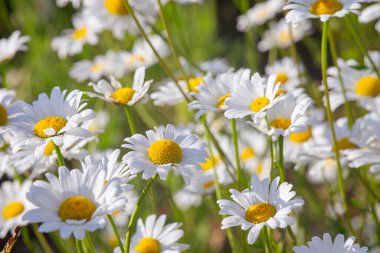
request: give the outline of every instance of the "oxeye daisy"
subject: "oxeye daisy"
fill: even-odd
[[[0,89],[0,132],[4,132],[6,130],[12,130],[13,126],[19,122],[24,120],[24,117],[22,117],[21,113],[25,104],[23,101],[14,101],[15,96],[15,92],[11,90],[4,89]]]
[[[181,229],[182,223],[171,223],[165,225],[166,221],[166,215],[162,215],[158,217],[155,215],[149,215],[144,223],[142,219],[139,219],[137,225],[137,230],[135,234],[132,238],[131,245],[131,252],[134,253],[178,253],[188,249],[190,245],[186,244],[178,243],[178,240],[182,237],[184,233]],[[119,248],[114,252],[121,252]]]
[[[291,92],[298,88],[301,84],[301,79],[300,81],[298,70],[302,71],[303,70],[303,66],[302,65],[298,65],[294,62],[292,58],[287,57],[273,63],[273,64],[266,66],[265,71],[267,75],[270,75],[275,74],[276,76],[276,83],[280,83],[280,89],[287,92]]]
[[[270,0],[265,2],[257,3],[244,14],[238,17],[237,22],[237,30],[241,31],[245,31],[253,27],[264,24],[269,20],[275,17],[276,14],[280,12],[284,4],[284,0]]]
[[[145,81],[145,67],[141,67],[136,70],[133,81],[132,87],[123,87],[115,78],[111,76],[110,82],[104,81],[106,80],[101,80],[95,84],[96,83],[89,83],[89,86],[92,86],[96,94],[90,92],[89,95],[99,97],[105,101],[114,103],[119,105],[126,106],[126,105],[130,106],[135,104],[141,100],[148,91],[153,80]]]
[[[286,19],[288,23],[292,23],[296,24],[303,20],[308,19],[312,19],[317,18],[324,22],[328,20],[333,17],[343,17],[349,13],[352,12],[356,14],[359,14],[358,10],[361,6],[358,0],[289,0],[287,5],[282,9],[290,11],[286,15]]]
[[[146,137],[140,134],[136,134],[129,138],[124,139],[128,143],[121,146],[131,150],[122,159],[132,168],[132,174],[143,171],[143,178],[147,179],[158,173],[161,179],[165,180],[170,168],[176,168],[188,184],[191,173],[195,170],[201,170],[200,163],[205,161],[207,154],[206,149],[207,145],[197,136],[193,134],[187,134],[179,133],[172,125],[168,125],[165,127],[157,127],[153,130],[146,131]]]
[[[231,95],[231,97],[227,98],[225,102],[227,109],[224,115],[229,119],[234,118],[242,118],[246,116],[251,116],[255,120],[264,117],[265,111],[273,105],[277,98],[277,93],[279,89],[279,84],[275,83],[276,79],[276,75],[271,75],[265,85],[263,80],[258,73],[255,73],[250,80],[242,80],[242,82],[236,85]]]
[[[72,21],[73,23],[74,29],[68,29],[62,32],[63,34],[53,39],[51,45],[54,50],[57,51],[59,58],[64,58],[81,53],[84,45],[86,44],[95,45],[98,43],[98,39],[97,32],[99,32],[95,24],[91,24],[91,19],[82,15],[77,15],[79,16],[74,16]]]
[[[29,189],[31,185],[31,181],[25,181],[21,184],[16,181],[10,182],[11,181],[6,181],[1,184],[0,189],[0,238],[3,238],[17,226],[22,226],[27,224],[28,222],[21,219],[24,213],[28,211],[32,206],[30,202],[26,198],[26,194]]]
[[[325,233],[322,239],[316,236],[312,238],[313,239],[306,244],[308,245],[297,246],[292,249],[296,253],[364,253],[368,252],[368,247],[362,247],[358,244],[354,242],[356,237],[349,237],[346,241],[343,234],[338,234],[333,241],[329,233]]]
[[[250,76],[250,70],[246,69],[242,69],[234,73],[228,73],[222,74],[214,78],[209,75],[205,77],[204,82],[198,89],[198,93],[194,94],[196,100],[189,104],[189,109],[197,109],[199,110],[196,115],[197,118],[204,114],[211,111],[222,111],[226,109],[225,103],[226,99],[232,96],[232,90],[240,83],[244,80],[248,80]]]
[[[105,216],[125,207],[126,200],[122,195],[122,189],[120,185],[120,179],[114,177],[105,184],[106,176],[106,171],[99,169],[97,173],[82,173],[79,169],[74,169],[70,171],[65,167],[60,167],[58,171],[58,177],[49,173],[46,174],[47,182],[39,180],[34,183],[27,194],[27,199],[36,206],[24,214],[23,220],[32,223],[42,223],[39,228],[40,232],[47,233],[59,230],[61,238],[65,239],[73,234],[76,239],[83,240],[87,231],[91,232],[104,227],[106,224]],[[104,166],[100,163],[90,165],[93,166]]]
[[[257,46],[259,51],[264,52],[269,50],[273,48],[278,48],[282,49],[287,48],[294,42],[301,41],[304,37],[312,32],[312,27],[310,22],[306,21],[301,22],[295,27],[290,25],[283,19],[282,19],[276,23],[270,24],[269,30],[265,31],[262,38]]]
[[[240,225],[242,230],[249,230],[247,240],[249,244],[253,244],[257,239],[264,226],[267,226],[272,229],[280,228],[284,228],[295,223],[293,218],[289,216],[292,209],[303,206],[304,202],[302,199],[292,199],[295,195],[295,191],[291,191],[292,185],[285,182],[280,184],[279,185],[280,178],[278,177],[274,179],[271,183],[268,178],[261,181],[260,180],[257,175],[253,174],[251,178],[251,189],[247,189],[241,192],[233,189],[230,190],[233,201],[223,199],[218,201],[221,210],[220,210],[219,214],[224,215],[229,215],[229,217],[224,218],[222,222],[222,229],[224,229]]]
[[[87,130],[81,127],[82,123],[94,117],[93,111],[89,109],[84,109],[86,105],[82,99],[82,92],[75,90],[66,95],[67,90],[61,91],[59,87],[54,87],[49,98],[45,93],[40,94],[38,98],[32,105],[26,104],[22,116],[26,118],[25,121],[21,122],[16,126],[17,136],[14,138],[12,146],[14,151],[18,151],[27,146],[32,146],[36,148],[36,156],[42,155],[46,147],[49,143],[53,142],[57,145],[62,145],[63,135],[72,135],[80,137],[88,137],[92,134]]]
[[[374,0],[373,3],[361,11],[361,15],[359,17],[359,22],[364,23],[368,23],[377,20],[376,25],[375,23],[375,28],[380,34],[380,12],[378,11],[380,8],[380,4],[378,1]]]
[[[13,58],[18,51],[24,51],[28,48],[24,44],[29,41],[31,37],[27,36],[21,36],[21,32],[19,31],[14,31],[9,38],[1,38],[0,41],[0,63],[4,62]]]
[[[308,122],[309,118],[306,112],[308,108],[311,103],[311,99],[307,97],[303,98],[297,100],[293,95],[287,94],[276,103],[267,111],[266,116],[266,120],[262,119],[261,124],[262,129],[265,129],[265,125],[269,129],[268,132],[269,135],[280,136],[278,135],[287,136],[292,133],[297,132],[303,132],[307,130]]]
[[[172,106],[180,103],[184,101],[185,101],[185,99],[183,95],[178,88],[174,82],[166,80],[168,82],[162,82],[158,83],[158,89],[155,91],[151,93],[150,97],[153,101],[154,105],[161,106],[168,105]],[[179,80],[178,83],[180,85],[181,89],[185,91],[187,86],[187,82],[183,80]]]

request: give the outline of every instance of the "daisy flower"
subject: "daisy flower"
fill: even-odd
[[[14,101],[15,95],[16,95],[14,91],[5,89],[0,89],[0,132],[4,132],[6,130],[11,130],[11,132],[16,123],[25,120],[24,117],[22,117],[21,113],[25,104],[25,102],[21,101]]]
[[[343,17],[349,13],[352,12],[356,14],[360,14],[358,10],[361,6],[359,2],[363,2],[359,0],[289,0],[287,5],[284,6],[283,10],[289,10],[285,17],[287,22],[290,23],[296,24],[306,19],[313,19],[317,18],[324,22],[328,21],[331,17]]]
[[[275,18],[276,14],[280,12],[284,4],[284,0],[271,0],[260,3],[258,3],[247,11],[246,13],[238,17],[237,22],[237,31],[245,31],[253,27],[263,24],[269,20]]]
[[[14,31],[9,38],[4,38],[0,39],[0,63],[4,62],[13,58],[18,51],[25,51],[28,49],[25,45],[25,43],[29,41],[31,37],[27,36],[21,36],[21,32],[19,31]]]
[[[31,181],[24,181],[22,185],[17,181],[9,182],[11,181],[6,181],[1,184],[0,191],[0,238],[3,238],[17,226],[25,226],[28,222],[21,219],[25,212],[27,212],[32,206],[30,202],[26,198],[26,194],[29,189],[31,185]]]
[[[190,245],[186,244],[176,242],[183,236],[184,232],[179,228],[183,225],[180,223],[172,223],[165,225],[166,221],[166,215],[162,215],[158,217],[155,215],[149,215],[144,223],[142,219],[139,219],[137,225],[137,230],[135,234],[132,238],[131,245],[131,253],[139,253],[143,252],[158,253],[180,253],[180,252],[188,249]],[[114,251],[117,253],[121,252],[120,248],[118,248]]]
[[[196,100],[189,104],[189,108],[193,110],[199,110],[196,115],[197,119],[204,114],[213,111],[224,111],[226,108],[225,102],[228,97],[231,97],[232,89],[238,84],[242,82],[242,80],[248,80],[250,76],[250,69],[242,69],[234,73],[225,73],[220,75],[215,78],[209,75],[204,78],[204,83],[197,88],[199,92],[194,94]]]
[[[361,11],[361,15],[359,17],[359,22],[363,23],[367,23],[371,22],[375,20],[379,20],[376,23],[375,28],[380,34],[380,13],[379,11],[380,7],[380,3],[377,1],[372,1],[375,3],[373,3]]]
[[[249,79],[241,80],[241,82],[237,84],[232,93],[231,97],[227,98],[225,102],[227,109],[224,115],[229,119],[236,118],[243,118],[247,116],[251,116],[255,120],[259,118],[264,117],[266,110],[272,106],[276,100],[278,93],[279,88],[279,84],[275,83],[276,79],[276,75],[271,75],[265,85],[263,80],[258,73],[255,73],[249,81]]]
[[[23,122],[19,123],[16,127],[17,134],[12,142],[13,150],[16,152],[27,146],[31,146],[36,147],[36,156],[42,155],[46,147],[51,141],[58,145],[62,145],[64,135],[72,135],[82,137],[90,137],[91,133],[87,130],[81,127],[82,123],[93,118],[95,113],[90,109],[84,109],[86,105],[82,99],[82,92],[75,90],[66,95],[67,90],[61,91],[59,87],[54,87],[49,98],[45,93],[39,95],[38,99],[31,105],[27,104],[24,107],[24,112],[22,115],[27,119]]]
[[[24,214],[23,220],[32,223],[42,223],[39,228],[39,232],[48,233],[59,230],[60,235],[63,239],[67,239],[72,233],[77,240],[83,240],[85,236],[86,231],[92,232],[98,229],[103,228],[106,224],[105,216],[125,207],[126,200],[122,195],[122,189],[120,185],[120,179],[113,178],[106,182],[106,174],[104,170],[99,169],[96,174],[84,173],[77,169],[69,170],[65,167],[60,167],[58,171],[58,177],[49,173],[46,174],[47,182],[39,180],[34,183],[27,194],[27,199],[37,207],[30,210]],[[104,166],[100,163],[96,164],[92,164],[92,166]]]
[[[71,3],[74,8],[77,9],[80,7],[82,0],[56,0],[56,3],[58,7],[63,7],[67,5],[69,3]]]
[[[98,42],[98,38],[97,33],[100,30],[93,24],[91,24],[91,19],[82,15],[74,16],[72,21],[73,23],[74,29],[68,29],[63,31],[63,34],[53,39],[51,45],[53,50],[57,51],[58,55],[61,59],[81,53],[84,45],[87,44],[92,45],[96,45]]]
[[[330,234],[325,233],[322,239],[316,236],[312,238],[312,240],[307,243],[307,246],[303,245],[294,247],[293,250],[296,253],[328,253],[332,252],[337,253],[364,253],[368,252],[368,247],[362,247],[358,244],[354,244],[355,237],[349,237],[346,241],[343,234],[338,234],[333,242]]]
[[[150,97],[153,101],[154,105],[158,106],[162,106],[167,105],[172,106],[181,103],[185,101],[185,99],[183,95],[174,82],[170,80],[164,80],[166,81],[157,83],[157,90],[151,93]],[[183,80],[179,80],[178,83],[180,85],[181,89],[185,91],[187,86],[187,82]]]
[[[229,64],[226,59],[218,57],[218,58],[213,59],[200,63],[200,67],[204,72],[208,73],[217,74],[221,74],[226,72],[231,68]]]
[[[280,178],[276,178],[270,183],[268,178],[261,181],[260,180],[257,175],[253,174],[251,178],[251,189],[247,189],[241,192],[234,189],[230,190],[233,201],[227,200],[219,200],[218,203],[221,209],[219,214],[224,215],[229,215],[229,217],[222,219],[222,229],[224,229],[240,225],[242,230],[249,230],[247,240],[249,244],[253,244],[257,239],[264,226],[267,226],[272,229],[280,228],[284,228],[295,223],[293,218],[289,216],[292,209],[303,206],[304,202],[302,199],[292,199],[296,193],[291,191],[292,185],[286,182],[279,184]]]
[[[298,69],[302,71],[303,67],[302,65],[298,65],[294,62],[292,58],[287,57],[282,59],[275,62],[271,65],[266,66],[265,71],[267,75],[270,75],[275,74],[276,76],[276,83],[280,83],[280,89],[284,90],[288,92],[292,92],[293,91],[301,85],[301,81],[299,77],[298,70],[297,72]]]
[[[293,95],[289,94],[284,96],[268,110],[266,114],[268,120],[261,119],[261,126],[264,130],[266,125],[269,129],[267,132],[268,135],[279,136],[287,136],[292,133],[297,132],[303,132],[307,130],[308,123],[309,119],[306,112],[308,108],[311,103],[311,99],[309,97],[303,98],[297,100]]]
[[[123,161],[131,167],[133,174],[143,171],[143,179],[147,179],[158,173],[161,179],[165,181],[170,168],[176,168],[184,178],[185,182],[189,182],[192,171],[202,169],[199,163],[204,162],[207,156],[206,148],[207,146],[199,137],[193,134],[188,134],[178,133],[173,125],[168,125],[165,127],[157,127],[153,130],[146,131],[146,137],[140,134],[136,134],[131,137],[123,140],[128,143],[121,146],[131,150],[123,157]]]
[[[96,83],[89,83],[89,87],[91,85],[96,93],[87,93],[91,96],[95,96],[100,98],[108,102],[111,102],[119,105],[126,106],[126,105],[131,106],[135,104],[141,100],[148,91],[153,80],[145,81],[145,67],[141,67],[136,70],[133,81],[132,87],[123,87],[115,78],[111,76],[109,83],[105,80],[101,80],[95,84]]]
[[[278,48],[282,49],[287,48],[294,42],[301,41],[304,37],[312,32],[312,27],[310,22],[306,21],[300,23],[295,27],[290,25],[283,19],[282,19],[276,23],[270,24],[269,30],[265,31],[262,38],[258,44],[258,49],[261,53],[269,50],[273,48]]]

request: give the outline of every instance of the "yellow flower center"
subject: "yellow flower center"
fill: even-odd
[[[54,150],[55,149],[54,144],[54,143],[51,139],[46,146],[43,153],[46,156],[50,156]]]
[[[262,174],[262,173],[264,169],[263,163],[260,162],[257,166],[256,169],[256,171],[258,175]]]
[[[288,31],[284,31],[284,32],[279,33],[277,37],[278,41],[284,43],[292,42],[291,41],[291,36],[289,32]]]
[[[356,145],[351,142],[350,142],[348,137],[346,137],[338,140],[337,141],[337,146],[339,151],[342,150],[350,149],[358,147]],[[333,151],[335,151],[335,145],[333,148]]]
[[[275,216],[277,210],[276,209],[273,205],[266,203],[259,203],[251,206],[246,210],[246,212],[245,216],[246,220],[254,224],[258,224],[262,223],[266,221],[270,218]]]
[[[240,156],[241,160],[246,161],[254,157],[255,156],[255,152],[251,147],[247,147],[242,150],[244,151],[242,151]]]
[[[260,97],[256,99],[251,103],[250,107],[251,111],[255,112],[259,112],[259,111],[270,103],[269,99],[265,97]]]
[[[171,140],[168,140],[164,139],[162,140],[158,140],[151,144],[148,150],[148,156],[153,163],[159,165],[178,163],[181,162],[182,158],[182,151],[179,145],[175,142]]]
[[[284,130],[288,128],[291,124],[291,121],[290,120],[285,118],[280,117],[278,118],[277,118],[271,121],[270,124],[273,127],[278,129],[282,129]]]
[[[257,16],[263,18],[267,17],[269,13],[269,10],[264,8],[260,9],[257,13]]]
[[[74,40],[79,41],[83,40],[86,36],[87,32],[87,28],[84,26],[79,28],[78,28],[73,32],[73,36]]]
[[[208,182],[204,183],[204,186],[203,184],[204,189],[208,189],[214,186],[214,181],[210,180],[212,181],[206,181]]]
[[[288,80],[289,79],[287,75],[288,74],[282,73],[284,72],[279,72],[276,77],[276,78],[275,82],[278,83],[282,84],[281,85],[285,84]]]
[[[275,97],[279,97],[281,94],[285,94],[288,92],[282,89],[278,89],[278,91],[276,93]]]
[[[373,76],[365,76],[360,79],[359,80],[356,85],[356,93],[361,96],[375,97],[379,95],[380,93],[380,79]]]
[[[6,109],[1,105],[0,106],[0,126],[4,126],[8,124],[8,113]]]
[[[128,14],[128,12],[124,4],[124,0],[104,0],[104,5],[108,12],[114,15],[116,15],[120,16]]]
[[[46,138],[50,137],[48,135],[44,133],[45,130],[49,128],[53,128],[55,131],[55,135],[57,135],[60,130],[66,126],[67,120],[59,116],[49,116],[45,118],[36,123],[34,127],[34,131],[35,135],[41,138]]]
[[[316,0],[312,5],[309,10],[310,10],[310,12],[316,15],[324,15],[333,14],[337,12],[342,9],[343,5],[338,1],[336,0]]]
[[[206,162],[200,163],[200,165],[203,171],[207,171],[211,169],[217,164],[219,163],[219,157],[215,157],[217,156],[213,157],[213,159],[207,158],[206,157]]]
[[[135,54],[137,55],[133,55],[129,57],[128,58],[126,64],[129,66],[135,64],[137,62],[143,62],[145,61],[145,57],[142,55]]]
[[[102,68],[101,64],[93,64],[91,67],[90,71],[93,73],[99,73],[101,70],[101,66]]]
[[[195,93],[199,93],[199,92],[197,88],[204,80],[202,77],[197,77],[195,78],[190,78],[188,82],[188,88],[187,86],[188,91],[194,92]]]
[[[132,88],[126,87],[122,87],[124,88],[119,89],[112,93],[112,97],[116,103],[123,105],[127,105],[132,99],[135,92]]]
[[[161,248],[160,245],[159,241],[155,239],[150,237],[145,237],[147,238],[144,238],[136,245],[135,250],[136,251],[140,253],[159,253]]]
[[[2,215],[5,220],[17,217],[19,215],[23,212],[25,208],[23,204],[23,203],[16,201],[14,202],[12,202],[6,205],[5,206],[2,211]]]
[[[219,109],[220,108],[225,105],[225,100],[230,97],[233,96],[229,93],[227,94],[226,94],[220,97],[217,101],[216,105]]]
[[[93,202],[89,199],[85,197],[81,196],[73,196],[63,201],[60,205],[58,211],[58,215],[61,219],[62,221],[71,220],[81,220],[85,219],[88,221],[90,220],[92,216],[96,209],[96,207]]]
[[[312,135],[311,130],[309,127],[305,132],[301,132],[293,133],[290,134],[289,137],[290,140],[295,143],[301,143],[305,142],[310,139]]]

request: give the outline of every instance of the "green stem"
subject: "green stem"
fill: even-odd
[[[124,4],[129,14],[130,14],[134,21],[141,34],[146,41],[158,60],[161,66],[167,75],[173,80],[175,84],[182,94],[187,102],[191,102],[190,101],[186,94],[180,86],[177,80],[166,64],[165,62],[154,47],[152,43],[147,35],[144,30],[136,16],[132,8],[129,3],[129,0],[123,0]]]
[[[87,251],[87,252],[91,253],[95,253],[95,249],[94,248],[93,243],[90,236],[88,232],[86,232],[85,239],[84,241],[86,245]]]
[[[348,125],[351,129],[354,123],[354,120],[350,103],[347,97],[346,90],[344,86],[343,80],[340,67],[339,67],[337,59],[338,59],[336,47],[335,42],[333,35],[331,31],[329,31],[328,36],[329,43],[331,52],[331,57],[332,55],[333,62],[338,72],[338,77],[340,85],[344,99],[344,103],[345,113],[348,120]]]
[[[287,228],[287,231],[293,242],[293,246],[297,245],[297,240],[295,235],[293,231],[289,225]]]
[[[376,66],[376,65],[373,60],[370,56],[363,43],[357,31],[357,29],[355,29],[353,20],[351,19],[353,18],[348,15],[346,15],[345,19],[346,25],[348,28],[357,46],[363,55],[365,55],[369,61],[374,71],[377,75],[379,77],[380,77],[380,73]]]
[[[159,125],[158,123],[150,114],[146,109],[145,106],[140,104],[141,105],[137,105],[134,107],[139,115],[140,119],[145,123],[145,125],[149,127],[149,128],[153,128],[155,126]]]
[[[119,232],[113,219],[111,215],[107,215],[107,217],[111,225],[118,242],[119,246],[121,250],[121,252],[124,252],[124,248]]]
[[[233,140],[234,149],[235,153],[236,165],[236,173],[238,185],[240,185],[243,183],[242,172],[240,161],[238,143],[238,137],[236,127],[236,119],[231,119],[232,136]]]
[[[33,243],[30,238],[29,232],[27,228],[28,227],[21,227],[21,234],[22,240],[25,245],[30,252],[36,252],[36,250],[33,244]]]
[[[269,253],[274,253],[274,252],[270,236],[270,234],[269,230],[267,226],[264,226],[263,231],[265,239],[265,242]]]
[[[125,112],[128,122],[131,133],[133,135],[137,133],[135,124],[132,113],[130,107],[131,106],[125,106],[124,108]]]
[[[7,81],[7,77],[6,72],[7,74],[6,65],[4,62],[2,69],[1,67],[2,77],[2,84],[3,88],[8,89],[9,89],[9,85]]]
[[[371,182],[369,178],[368,180],[366,169],[368,168],[362,168],[362,175],[360,172],[358,173],[360,181],[361,180],[363,184],[363,185],[373,198],[377,200],[376,201],[380,203],[380,198],[377,194],[375,188],[374,190]]]
[[[80,253],[84,253],[84,251],[82,241],[76,239],[77,252],[78,251]]]
[[[39,232],[37,224],[32,224],[32,227],[35,234],[44,252],[45,253],[54,253],[54,252],[51,248],[49,244],[43,234]]]
[[[268,142],[270,150],[271,163],[270,180],[274,179],[273,178],[275,163],[275,159],[274,148],[273,139],[271,135],[268,135]],[[271,127],[270,126],[269,120],[267,116],[265,116],[265,118],[268,130],[269,131]]]
[[[58,146],[52,141],[54,145],[55,150],[57,155],[57,162],[58,166],[65,166],[65,164],[61,151],[59,146]]]
[[[283,143],[284,141],[283,136],[279,136],[278,139],[278,146],[279,150],[278,155],[278,166],[280,178],[280,182],[284,182],[286,181],[285,174],[284,162],[283,153]]]
[[[323,23],[323,29],[321,45],[321,62],[323,83],[324,87],[324,91],[326,99],[326,107],[327,117],[331,131],[332,138],[333,142],[333,149],[337,165],[338,182],[339,188],[343,202],[344,212],[347,217],[348,215],[348,203],[343,179],[341,163],[340,162],[340,152],[338,148],[334,125],[334,120],[333,115],[331,110],[329,92],[327,80],[327,52],[328,40],[329,22],[327,21]],[[346,218],[348,227],[352,230],[349,217]]]
[[[126,236],[125,248],[125,252],[128,253],[130,252],[130,248],[132,233],[134,231],[136,224],[138,216],[139,211],[146,196],[149,191],[149,190],[155,181],[158,177],[158,174],[156,174],[151,178],[150,178],[142,191],[134,210],[131,216],[128,226],[128,230]]]

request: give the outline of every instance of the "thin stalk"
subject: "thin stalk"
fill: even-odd
[[[25,245],[30,252],[36,252],[36,250],[33,243],[30,238],[29,232],[27,228],[27,227],[23,226],[25,227],[21,227],[21,234],[22,240]]]
[[[243,178],[242,177],[242,171],[240,161],[238,143],[238,137],[236,127],[236,119],[231,119],[232,136],[233,140],[234,149],[235,153],[236,165],[236,173],[238,185],[241,185],[242,183]]]
[[[273,178],[273,175],[275,164],[274,148],[273,143],[273,139],[271,135],[268,135],[268,142],[270,150],[271,164],[270,180],[274,179]],[[269,131],[271,127],[270,126],[269,120],[267,116],[265,116],[265,118],[268,130]]]
[[[180,86],[177,80],[166,64],[165,62],[154,47],[152,43],[147,35],[144,30],[142,26],[136,16],[132,8],[129,3],[129,0],[123,0],[124,4],[129,14],[130,14],[134,21],[141,34],[148,44],[157,58],[161,66],[167,75],[173,80],[175,84],[182,94],[187,102],[190,102],[190,100]]]
[[[1,67],[2,77],[2,84],[3,88],[8,89],[9,89],[9,85],[7,81],[7,77],[6,75],[7,71],[6,69],[6,65],[4,62],[2,69]]]
[[[121,250],[121,252],[124,252],[124,248],[119,232],[113,219],[111,215],[107,215],[107,217],[111,225],[118,242],[119,246]]]
[[[279,136],[278,139],[278,146],[279,150],[278,155],[278,166],[280,178],[280,182],[284,182],[286,181],[285,174],[284,162],[283,153],[283,143],[284,141],[283,136]]]
[[[82,241],[76,239],[77,252],[78,251],[80,253],[84,253],[84,251]]]
[[[159,125],[158,123],[150,114],[146,109],[145,106],[140,104],[141,105],[136,105],[135,108],[137,112],[138,113],[140,118],[149,128],[153,128],[155,126]]]
[[[125,113],[127,118],[130,130],[132,135],[136,134],[137,133],[135,124],[132,113],[131,112],[130,106],[124,106]]]
[[[292,240],[293,244],[293,246],[297,245],[297,240],[295,235],[293,231],[289,225],[287,228],[287,231],[289,235]]]
[[[165,14],[164,9],[162,5],[161,0],[157,0],[157,2],[159,6],[161,21],[163,25],[164,30],[166,31],[168,44],[174,56],[176,64],[178,68],[181,72],[183,76],[187,81],[188,79],[188,77],[179,59],[179,56],[177,51],[174,45],[171,33],[168,27],[168,25]]]
[[[64,240],[62,240],[56,232],[54,232],[49,234],[52,239],[53,240],[55,245],[59,250],[59,252],[64,253],[68,253],[73,251],[72,247],[69,247],[72,245],[68,245]]]
[[[65,164],[61,151],[59,146],[57,146],[53,141],[54,146],[57,156],[57,162],[58,166],[65,166]]]
[[[338,64],[337,58],[338,59],[336,47],[334,37],[331,31],[331,29],[328,34],[328,38],[331,52],[331,57],[332,55],[333,62],[338,72],[338,78],[344,99],[344,103],[345,113],[348,120],[348,124],[349,128],[352,128],[354,121],[351,106],[347,97],[346,90],[344,86],[341,70]]]
[[[265,239],[266,246],[268,250],[269,253],[274,253],[274,252],[270,236],[269,230],[267,226],[266,225],[263,229],[263,231]]]
[[[324,89],[326,100],[326,107],[327,117],[331,131],[334,148],[333,148],[337,165],[338,182],[341,195],[343,202],[344,212],[348,217],[348,203],[343,179],[341,163],[340,162],[340,155],[338,147],[337,142],[334,125],[334,120],[333,115],[331,110],[329,92],[327,80],[327,52],[328,40],[329,22],[327,21],[323,23],[323,29],[321,45],[321,60],[322,74]],[[350,229],[352,229],[350,223],[350,219],[347,219],[347,224]]]
[[[54,252],[51,248],[49,244],[43,234],[39,232],[37,224],[32,224],[32,227],[35,234],[37,238],[37,239],[41,246],[44,252],[45,253],[54,253]]]
[[[369,61],[374,71],[380,79],[380,73],[376,66],[375,62],[373,60],[370,56],[364,45],[364,44],[359,35],[357,31],[357,29],[355,29],[354,24],[352,18],[348,15],[346,15],[345,19],[346,25],[348,28],[357,46],[363,55],[365,55]]]
[[[95,253],[95,249],[94,248],[93,243],[90,236],[88,232],[86,232],[85,239],[84,241],[86,245],[87,251],[90,253]]]
[[[125,252],[128,253],[130,252],[130,248],[132,233],[134,231],[136,224],[139,212],[143,202],[149,190],[155,181],[158,177],[158,174],[156,174],[151,178],[150,178],[142,191],[134,210],[131,216],[128,226],[128,230],[126,236],[125,248]]]

